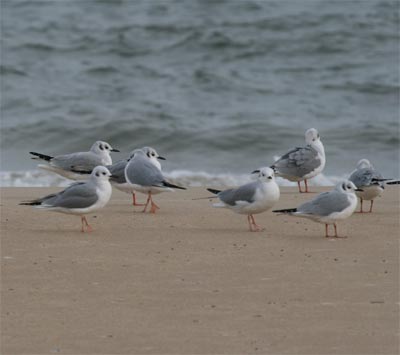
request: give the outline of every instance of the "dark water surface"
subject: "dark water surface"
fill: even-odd
[[[124,152],[114,157],[122,158],[135,148],[147,145],[153,146],[168,159],[164,166],[166,171],[187,170],[195,178],[200,172],[235,176],[272,163],[274,158],[292,147],[304,144],[304,131],[313,126],[320,131],[327,155],[326,176],[335,177],[350,173],[360,158],[368,158],[387,177],[399,177],[399,1],[185,1],[123,0],[105,1],[81,0],[35,1],[2,0],[1,90],[2,98],[1,168],[3,184],[31,185],[36,163],[27,156],[30,149],[52,155],[89,149],[93,142],[101,138]]]

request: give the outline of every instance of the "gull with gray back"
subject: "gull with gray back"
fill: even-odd
[[[359,188],[363,191],[357,191],[356,194],[360,200],[360,209],[359,213],[364,213],[363,208],[363,200],[370,200],[370,208],[368,212],[371,213],[372,211],[374,200],[377,197],[381,195],[384,190],[385,186],[385,182],[392,179],[385,179],[382,174],[378,171],[373,166],[368,159],[361,159],[357,164],[356,169],[350,174],[349,180],[353,182],[357,188]],[[393,182],[388,182],[388,184],[395,183]]]
[[[335,232],[334,238],[338,238],[336,222],[347,218],[351,216],[355,210],[357,205],[357,198],[355,194],[356,191],[361,191],[350,181],[346,180],[336,185],[336,186],[332,191],[321,193],[311,200],[302,204],[296,208],[274,210],[273,212],[310,219],[316,222],[325,224],[325,237],[330,237],[328,233],[328,225],[333,224]]]
[[[41,209],[68,214],[77,215],[81,217],[81,231],[84,232],[86,225],[88,233],[92,231],[92,227],[87,222],[85,215],[103,208],[110,200],[112,190],[109,179],[112,175],[106,167],[102,166],[97,166],[91,173],[89,180],[82,182],[78,182],[74,183],[64,190],[58,193],[45,196],[36,200],[21,202],[20,205],[29,205]]]
[[[85,179],[92,171],[97,166],[105,166],[110,165],[113,163],[109,152],[119,152],[119,150],[112,148],[109,143],[101,141],[96,141],[92,146],[90,150],[86,152],[79,152],[55,156],[55,157],[33,152],[29,153],[34,156],[32,159],[39,159],[47,162],[47,165],[39,164],[38,167],[58,174],[69,179],[76,180]]]
[[[276,184],[274,171],[270,167],[265,167],[253,172],[258,174],[257,180],[243,185],[234,189],[228,189],[223,191],[212,189],[206,189],[210,192],[216,194],[220,201],[212,206],[217,207],[221,207],[230,209],[239,214],[246,214],[248,221],[250,231],[255,232],[264,230],[259,226],[256,223],[253,215],[259,213],[263,212],[271,208],[279,200],[280,194],[279,186]]]
[[[157,168],[161,171],[161,163],[157,160],[165,160],[165,158],[159,155],[155,149],[151,147],[143,147],[143,148],[132,151],[129,158],[121,160],[107,167],[109,169],[113,176],[110,180],[111,184],[117,189],[126,193],[132,194],[132,204],[135,206],[144,206],[144,204],[137,203],[136,198],[135,190],[133,189],[132,185],[127,182],[125,176],[125,168],[129,161],[129,160],[133,158],[135,154],[138,150],[142,150],[146,155],[151,163]]]
[[[125,168],[125,179],[134,191],[137,191],[148,195],[148,197],[143,212],[145,212],[149,204],[151,204],[150,212],[154,214],[159,207],[153,202],[152,195],[167,191],[173,191],[173,189],[186,189],[186,188],[175,185],[167,181],[160,169],[155,165],[143,150],[138,150],[134,155],[132,159],[130,159]]]
[[[271,167],[275,170],[276,175],[284,178],[290,181],[296,181],[300,192],[309,192],[307,182],[307,180],[321,173],[325,166],[326,161],[324,147],[320,139],[320,136],[318,132],[315,128],[311,128],[306,131],[305,135],[306,147],[298,147],[291,150],[279,158]],[[302,191],[300,182],[304,180],[305,187],[305,191]]]

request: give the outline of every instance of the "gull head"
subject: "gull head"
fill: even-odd
[[[150,159],[154,159],[167,160],[164,157],[160,156],[154,148],[150,147],[143,147],[142,150]]]
[[[344,180],[336,185],[335,189],[341,192],[346,193],[354,194],[356,190],[357,191],[363,191],[362,189],[358,189],[353,182],[352,182],[348,180]]]
[[[273,169],[269,167],[264,167],[253,171],[252,174],[258,174],[258,179],[263,181],[270,182],[275,181],[275,174]]]
[[[92,146],[90,150],[95,153],[97,154],[104,155],[104,154],[109,155],[110,152],[119,152],[119,150],[113,148],[109,143],[102,141],[96,141]]]
[[[364,158],[364,159],[359,160],[356,166],[357,169],[370,168],[372,168],[372,165],[369,160]]]
[[[305,133],[305,140],[307,144],[311,144],[320,141],[320,136],[318,132],[315,128],[309,128]]]
[[[94,168],[91,174],[91,176],[94,180],[99,181],[105,181],[109,180],[110,177],[112,177],[112,175],[108,169],[106,167],[102,166],[98,166]]]

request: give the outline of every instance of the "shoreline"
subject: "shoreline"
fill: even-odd
[[[324,238],[324,225],[301,218],[278,216],[270,211],[255,215],[256,222],[267,230],[257,233],[249,232],[245,215],[238,215],[229,210],[213,208],[210,200],[192,200],[209,195],[205,188],[190,188],[186,191],[158,194],[153,199],[162,208],[154,215],[140,213],[141,207],[132,208],[130,196],[114,189],[110,203],[102,210],[87,217],[95,232],[80,233],[80,217],[35,209],[28,206],[18,206],[19,202],[43,196],[62,188],[1,188],[1,281],[2,353],[147,354],[381,354],[393,354],[399,351],[399,190],[397,186],[387,186],[382,196],[375,200],[373,214],[355,214],[346,220],[338,222],[338,233],[349,238],[336,240]],[[294,207],[316,195],[296,193],[297,187],[284,187],[274,209]],[[312,187],[312,191],[327,191],[331,188]],[[139,203],[145,200],[145,195],[138,194]]]

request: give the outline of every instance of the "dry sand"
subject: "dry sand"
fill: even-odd
[[[209,200],[191,200],[208,194],[204,189],[194,188],[184,192],[156,195],[155,200],[161,208],[156,215],[134,212],[129,195],[115,191],[108,207],[87,218],[95,230],[92,234],[81,234],[79,217],[37,210],[28,206],[17,206],[21,200],[39,197],[60,189],[28,188],[1,188],[1,354],[327,354],[398,354],[399,348],[399,187],[386,188],[383,196],[376,200],[373,214],[355,214],[349,219],[338,224],[339,234],[348,235],[348,239],[332,240],[324,238],[324,226],[307,220],[275,215],[269,211],[255,217],[257,222],[267,228],[261,233],[248,233],[246,217],[224,209],[213,209]],[[297,194],[296,189],[284,188],[277,208],[294,207],[315,194]]]

